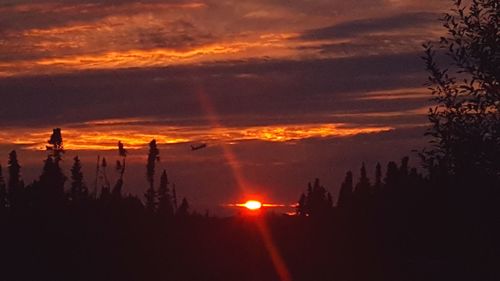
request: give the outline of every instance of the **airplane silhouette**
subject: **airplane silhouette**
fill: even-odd
[[[192,145],[191,146],[191,150],[193,151],[201,149],[207,147],[207,144],[201,144],[196,146]]]

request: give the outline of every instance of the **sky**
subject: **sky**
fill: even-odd
[[[68,175],[74,155],[83,159],[86,183],[93,189],[96,155],[108,158],[111,163],[118,159],[116,144],[120,139],[129,151],[125,192],[142,196],[146,186],[145,169],[148,142],[155,138],[159,144],[161,161],[157,165],[157,174],[166,169],[180,196],[187,197],[194,209],[221,212],[221,205],[256,196],[270,203],[288,204],[296,201],[309,182],[318,177],[335,199],[345,172],[352,169],[356,177],[362,162],[366,163],[369,174],[378,160],[382,165],[407,155],[418,165],[414,150],[424,147],[428,140],[424,138],[430,94],[423,85],[427,77],[422,60],[422,43],[439,38],[442,32],[438,19],[450,6],[449,0],[367,0],[351,1],[329,0],[199,0],[134,1],[124,0],[49,1],[7,0],[0,4],[0,151],[2,166],[6,166],[8,152],[14,148],[19,152],[24,180],[29,183],[40,173],[46,143],[53,128],[61,127],[66,151],[64,166]],[[203,150],[191,151],[190,145],[208,144]],[[108,175],[114,180],[117,176],[111,168]]]

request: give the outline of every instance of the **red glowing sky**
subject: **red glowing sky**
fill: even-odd
[[[394,160],[423,145],[422,134],[429,93],[422,87],[425,77],[420,59],[421,43],[440,37],[438,14],[448,6],[448,1],[380,0],[345,1],[329,0],[301,1],[220,1],[204,0],[134,1],[130,0],[34,1],[19,0],[0,3],[0,83],[2,102],[0,106],[0,156],[15,148],[19,151],[25,181],[30,182],[39,173],[44,147],[52,128],[61,126],[67,152],[64,168],[69,168],[71,156],[81,155],[89,182],[97,153],[114,160],[116,143],[120,139],[130,151],[130,168],[138,171],[126,175],[126,191],[141,195],[145,179],[143,173],[147,142],[154,138],[160,143],[161,161],[159,168],[166,169],[182,195],[187,197],[202,210],[226,202],[239,202],[243,192],[261,194],[273,203],[292,204],[310,180],[319,177],[334,195],[346,169],[359,169],[362,160],[370,167],[378,161]],[[190,151],[189,145],[207,143],[207,148],[194,152]],[[5,167],[5,156],[0,162]]]

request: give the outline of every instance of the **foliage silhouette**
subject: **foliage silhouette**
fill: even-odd
[[[425,54],[424,58],[429,75],[428,84],[437,105],[429,110],[429,119],[432,125],[427,134],[433,138],[433,148],[429,150],[424,150],[421,156],[429,169],[434,169],[438,166],[443,166],[452,175],[459,176],[463,174],[477,173],[481,177],[499,178],[500,174],[500,101],[500,27],[499,23],[500,5],[497,0],[481,0],[473,1],[468,5],[463,5],[461,0],[454,0],[454,8],[442,18],[443,25],[447,32],[437,45],[451,60],[449,64],[442,66],[438,63],[434,43],[425,44]]]

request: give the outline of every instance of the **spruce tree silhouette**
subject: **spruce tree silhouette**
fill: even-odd
[[[101,163],[99,168],[100,174],[101,184],[102,182],[100,198],[104,200],[108,200],[110,197],[111,193],[111,189],[109,181],[107,175],[107,165],[108,167],[107,161],[105,157],[102,157]]]
[[[7,187],[8,191],[9,202],[11,206],[16,207],[16,205],[20,203],[19,201],[24,187],[24,184],[21,179],[21,173],[20,175],[21,167],[17,158],[17,154],[15,150],[13,150],[9,153],[8,166],[8,170],[9,176],[8,183]]]
[[[302,216],[303,216],[307,215],[306,204],[306,195],[303,193],[302,193],[297,204],[296,209],[296,214]]]
[[[146,168],[146,172],[147,180],[149,184],[149,188],[147,190],[145,194],[145,206],[148,211],[153,212],[156,210],[156,204],[157,206],[156,197],[156,192],[154,188],[155,163],[160,160],[159,155],[159,151],[157,147],[156,141],[154,138],[149,144],[149,150]]]
[[[47,157],[44,162],[44,166],[38,182],[35,186],[39,193],[39,195],[43,197],[45,202],[53,202],[60,205],[64,199],[64,186],[66,178],[61,169],[60,164],[64,153],[63,142],[61,131],[61,129],[55,128],[48,142],[52,146],[46,146],[47,150]]]
[[[401,161],[401,164],[399,170],[400,184],[404,184],[406,182],[409,175],[409,157],[403,157]]]
[[[172,200],[168,186],[169,184],[168,177],[165,169],[163,172],[160,179],[160,185],[158,191],[158,212],[161,216],[166,217],[171,217],[173,214],[173,209]]]
[[[51,152],[51,156],[54,158],[54,162],[58,163],[61,159],[62,161],[62,155],[64,154],[63,137],[62,139],[61,129],[59,128],[55,128],[52,133],[48,142],[51,146],[46,146],[47,150],[47,151]]]
[[[347,208],[351,206],[353,201],[353,176],[351,171],[348,171],[342,184],[341,187],[338,200],[337,205],[340,208]]]
[[[177,216],[182,217],[187,217],[189,214],[189,204],[186,198],[183,198],[179,207],[176,213]]]
[[[61,193],[59,191],[60,185],[59,177],[60,175],[58,167],[54,164],[54,159],[49,155],[44,162],[43,169],[38,181],[33,185],[38,194],[36,195],[45,203],[49,204],[48,201],[56,200],[59,201]]]
[[[114,198],[120,198],[122,194],[123,182],[123,177],[125,172],[126,162],[127,151],[121,141],[119,141],[118,144],[118,153],[119,155],[122,159],[122,161],[117,160],[116,165],[116,169],[119,173],[119,178],[116,183],[114,187],[113,186],[112,194]]]
[[[177,198],[176,187],[174,183],[172,186],[172,197],[173,197],[172,199],[173,203],[174,213],[176,213],[178,209],[178,202]]]
[[[328,209],[329,209],[333,208],[333,198],[330,192],[327,192],[326,204],[327,208]]]
[[[382,183],[382,172],[380,163],[377,162],[375,170],[375,180],[374,187],[375,191],[379,191],[381,189]]]
[[[314,184],[308,183],[307,195],[302,194],[300,198],[296,207],[296,211],[298,215],[306,216],[319,217],[324,217],[330,214],[333,206],[333,199],[330,193],[326,191],[324,187],[320,185],[319,179],[315,178]]]
[[[8,202],[7,191],[5,180],[3,176],[2,166],[0,164],[0,212],[2,212],[7,206]]]
[[[362,163],[362,166],[360,170],[360,177],[358,182],[355,187],[355,193],[356,195],[365,199],[366,198],[370,195],[371,191],[371,185],[369,180],[367,176],[366,168],[364,163]]]
[[[86,199],[88,196],[88,190],[86,186],[83,181],[83,174],[81,170],[82,168],[81,162],[78,156],[75,156],[73,165],[71,169],[71,178],[72,182],[71,183],[70,196],[72,200],[77,202]]]
[[[384,179],[384,182],[387,190],[393,190],[397,188],[399,177],[399,172],[398,167],[396,163],[392,161],[390,161],[387,166],[386,175]]]

